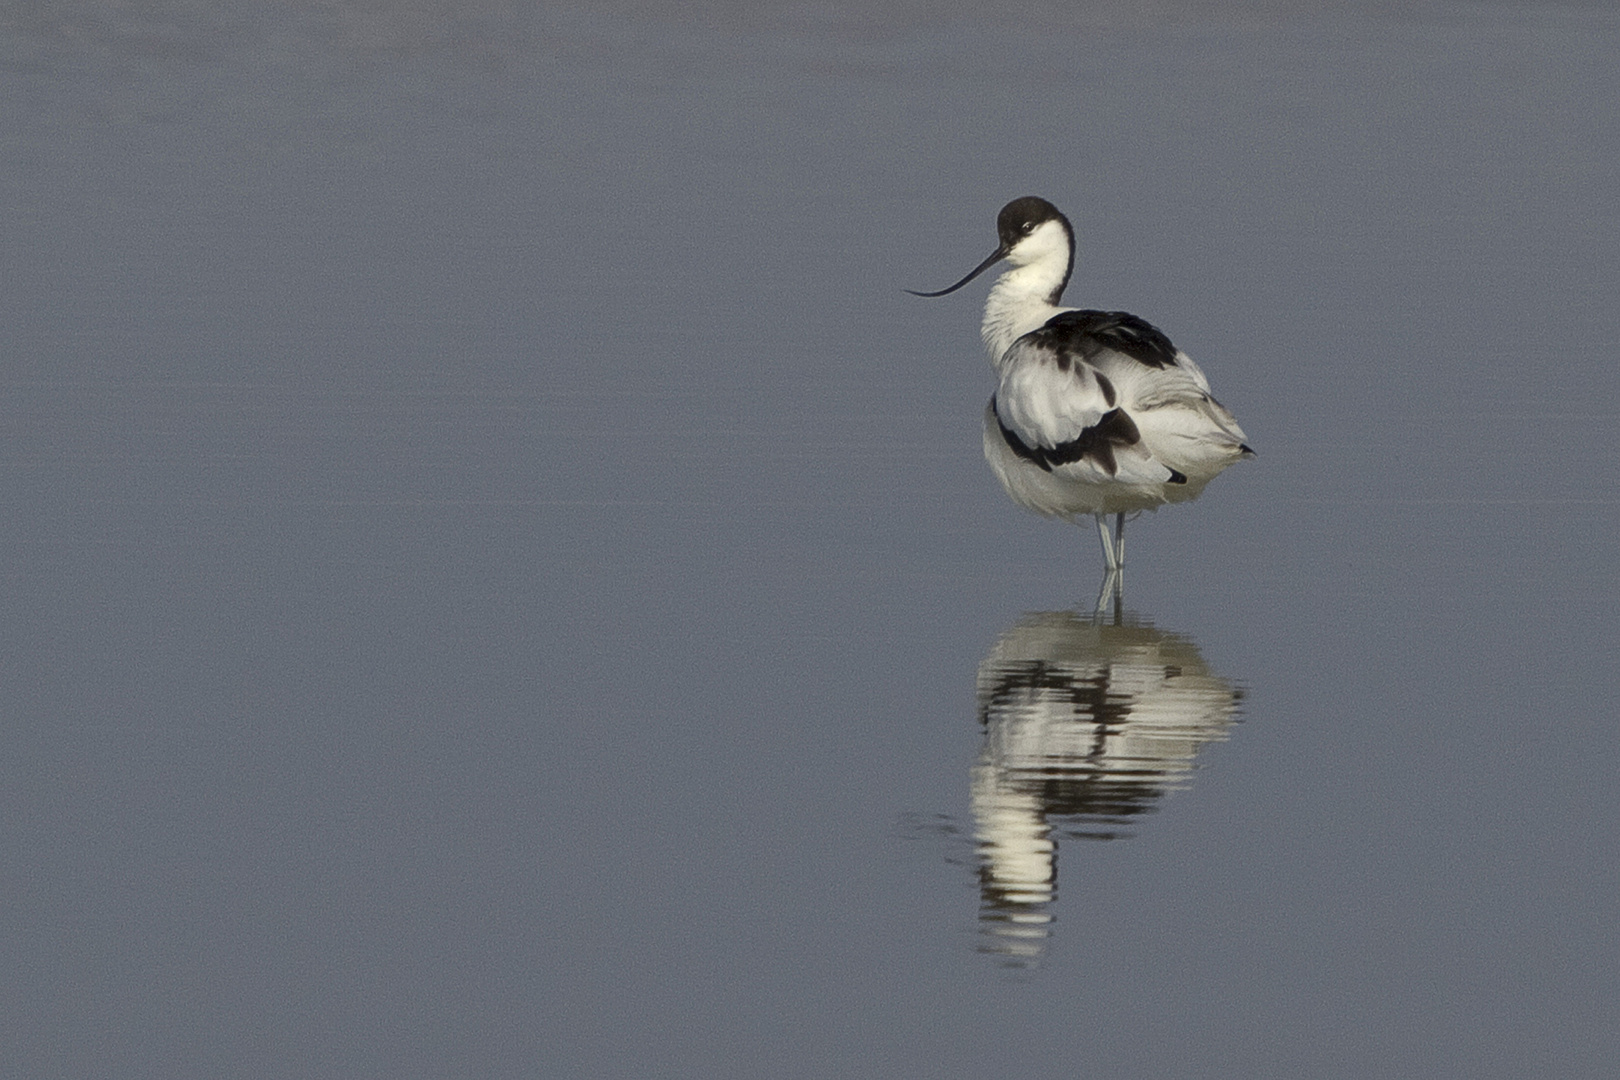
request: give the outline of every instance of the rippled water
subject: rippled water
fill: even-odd
[[[0,426],[3,688],[0,1072],[20,1076],[981,1076],[1010,1069],[1114,1077],[1608,1076],[1617,1053],[1616,663],[1620,228],[1620,23],[1601,6],[1483,5],[1319,10],[1311,5],[876,8],[60,3],[0,16],[3,422]],[[916,300],[984,256],[999,206],[1025,192],[1053,199],[1080,234],[1069,303],[1148,317],[1199,361],[1259,452],[1192,503],[1134,521],[1124,602],[1092,615],[1102,576],[1096,534],[1019,513],[981,461],[978,424],[992,381],[976,337],[982,290]]]

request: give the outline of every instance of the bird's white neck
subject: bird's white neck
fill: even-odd
[[[1013,267],[1002,274],[990,291],[986,304],[981,335],[993,363],[999,367],[1001,359],[1014,341],[1041,326],[1054,315],[1066,309],[1055,304],[1067,277],[1067,258],[1061,261],[1041,260],[1026,265]]]

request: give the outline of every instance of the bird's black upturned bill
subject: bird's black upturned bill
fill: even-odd
[[[935,292],[923,292],[912,290],[904,290],[913,295],[925,298],[934,298],[949,294],[963,287],[1006,256],[1008,249],[1004,244],[994,252],[973,270],[961,280],[949,287]]]

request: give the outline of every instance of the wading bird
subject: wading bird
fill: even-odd
[[[1213,477],[1239,459],[1254,455],[1233,415],[1211,396],[1207,378],[1194,362],[1153,325],[1129,313],[1059,307],[1073,267],[1074,235],[1070,221],[1047,200],[1029,195],[1009,202],[998,215],[999,246],[984,262],[950,288],[915,296],[936,297],[951,294],[1003,259],[1010,265],[989,292],[981,332],[999,381],[984,415],[984,452],[993,471],[1014,502],[1043,515],[1071,520],[1091,514],[1097,523],[1108,572],[1103,591],[1118,590],[1124,559],[1123,531],[1126,515],[1196,498]],[[1111,538],[1107,516],[1116,517]]]

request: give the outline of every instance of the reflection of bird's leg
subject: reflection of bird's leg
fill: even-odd
[[[1095,516],[1105,557],[1106,569],[1111,573],[1118,570],[1120,565],[1107,524],[1107,515],[1103,513],[1097,513]]]

